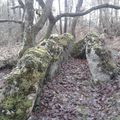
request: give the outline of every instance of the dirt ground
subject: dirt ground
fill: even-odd
[[[70,58],[67,62],[63,64],[61,69],[58,75],[51,81],[47,83],[44,87],[43,91],[44,91],[42,96],[41,101],[42,106],[40,107],[41,111],[37,114],[37,119],[42,120],[120,120],[120,87],[117,79],[112,82],[113,83],[108,83],[103,85],[97,84],[99,85],[93,86],[91,84],[91,76],[87,62],[84,60]],[[120,80],[120,76],[118,79]]]

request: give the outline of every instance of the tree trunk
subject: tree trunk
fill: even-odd
[[[102,9],[100,9],[99,12],[99,28],[102,28],[102,21],[103,23],[102,18],[103,20],[102,16],[103,16],[102,12],[103,14]],[[98,4],[102,4],[102,0],[98,0]]]
[[[73,18],[71,29],[71,33],[74,37],[75,39],[75,30],[77,22],[79,17],[74,17],[76,18]],[[81,6],[82,8],[83,1],[84,0],[78,0],[76,7],[76,13],[79,13],[80,11]]]
[[[60,26],[60,34],[62,34],[62,22],[60,18],[60,24],[59,22]],[[60,0],[58,0],[59,8],[59,14],[61,14],[61,7]]]
[[[65,17],[64,24],[64,33],[68,32],[67,31],[67,20],[68,22],[67,17]],[[65,0],[65,12],[66,14],[68,10],[67,9],[67,0]]]
[[[43,38],[48,39],[49,38],[52,32],[53,28],[55,24],[54,22],[50,22],[49,20],[49,24],[45,37]]]
[[[71,13],[73,8],[73,0],[68,0],[68,12]],[[70,16],[68,19],[68,26],[70,29],[71,25],[72,20]]]
[[[12,4],[12,7],[15,7],[15,1],[13,0],[11,0]],[[15,9],[13,9],[13,13],[15,16],[16,12]]]
[[[119,11],[115,10],[115,15],[116,23],[118,20],[118,12]],[[119,5],[119,0],[114,0],[114,5]]]
[[[75,38],[76,38],[75,33],[76,24],[77,24],[78,17],[77,17],[75,18],[74,18],[72,22],[71,33],[74,37]]]
[[[10,20],[10,11],[9,6],[10,8],[10,4],[9,0],[7,0],[7,11],[8,15],[7,13],[8,17],[8,20]],[[12,29],[10,25],[10,23],[8,23],[8,33],[10,37],[11,33],[11,29]]]
[[[20,57],[22,57],[23,53],[29,48],[33,47],[35,42],[35,37],[33,29],[33,25],[34,15],[34,11],[33,6],[34,0],[25,0],[25,6],[26,4],[25,13],[25,24],[24,35],[24,39],[23,37],[24,41],[24,45],[22,50],[19,54]]]
[[[89,31],[91,31],[91,14],[89,14]]]
[[[46,22],[48,17],[50,16],[53,2],[53,0],[46,0],[46,4],[43,6],[40,4],[43,8],[42,7],[43,11],[43,12],[40,18],[36,24],[33,24],[34,18],[34,10],[33,6],[34,0],[26,0],[25,3],[25,23],[24,38],[24,45],[22,50],[20,51],[19,56],[19,57],[23,57],[22,56],[27,49],[33,47],[35,44],[35,39],[40,30],[41,30]]]

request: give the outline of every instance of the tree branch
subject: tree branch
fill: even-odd
[[[20,3],[21,8],[25,9],[24,8],[25,6],[23,2],[21,1],[23,0],[18,0],[19,5]]]
[[[22,8],[19,4],[18,6],[11,7],[11,9]]]
[[[43,0],[42,0],[36,0],[42,8],[43,10],[45,6],[45,4]],[[54,18],[53,14],[51,10],[49,17],[48,15],[49,20],[54,22],[55,20],[55,16]]]
[[[24,23],[22,21],[10,20],[6,20],[2,19],[4,20],[0,20],[0,23],[3,23],[8,22],[21,24]]]
[[[56,16],[55,20],[56,19],[57,22],[60,18],[61,20],[61,17],[72,17],[83,16],[95,10],[101,9],[104,8],[112,8],[118,10],[120,9],[120,6],[113,5],[107,4],[103,4],[101,5],[95,6],[85,11],[78,13],[64,13]]]

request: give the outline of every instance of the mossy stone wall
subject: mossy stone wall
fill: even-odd
[[[100,81],[108,82],[109,81],[112,79],[114,79],[117,75],[117,67],[114,61],[113,62],[111,51],[107,49],[107,48],[104,43],[103,45],[103,40],[100,39],[99,35],[95,34],[96,33],[92,34],[93,33],[89,34],[88,34],[85,39],[86,41],[86,55],[90,70],[92,74],[93,78],[93,79],[95,82]]]
[[[56,35],[52,35],[49,39],[43,41],[38,45],[25,51],[25,52],[22,57],[18,62],[17,65],[12,71],[5,79],[6,82],[4,90],[2,91],[3,99],[1,99],[0,110],[0,120],[26,120],[35,106],[39,104],[40,91],[42,93],[42,89],[46,75],[49,75],[52,80],[53,75],[54,77],[55,72],[59,67],[59,62],[60,64],[63,60],[64,62],[65,57],[69,55],[68,53],[70,44],[74,43],[73,42],[73,37],[69,34],[65,34],[60,36]],[[51,73],[53,74],[47,74],[51,71],[48,71],[53,67],[56,62],[57,66],[56,69]],[[67,55],[65,56],[64,55],[65,53]]]

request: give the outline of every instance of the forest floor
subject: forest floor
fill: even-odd
[[[91,76],[88,65],[86,60],[83,60],[71,58],[68,61],[63,64],[59,73],[52,81],[47,82],[43,89],[43,94],[41,100],[41,110],[39,114],[38,115],[38,119],[41,120],[120,120],[120,87],[117,79],[109,83],[103,85],[99,84],[95,85],[96,86],[92,85]]]

